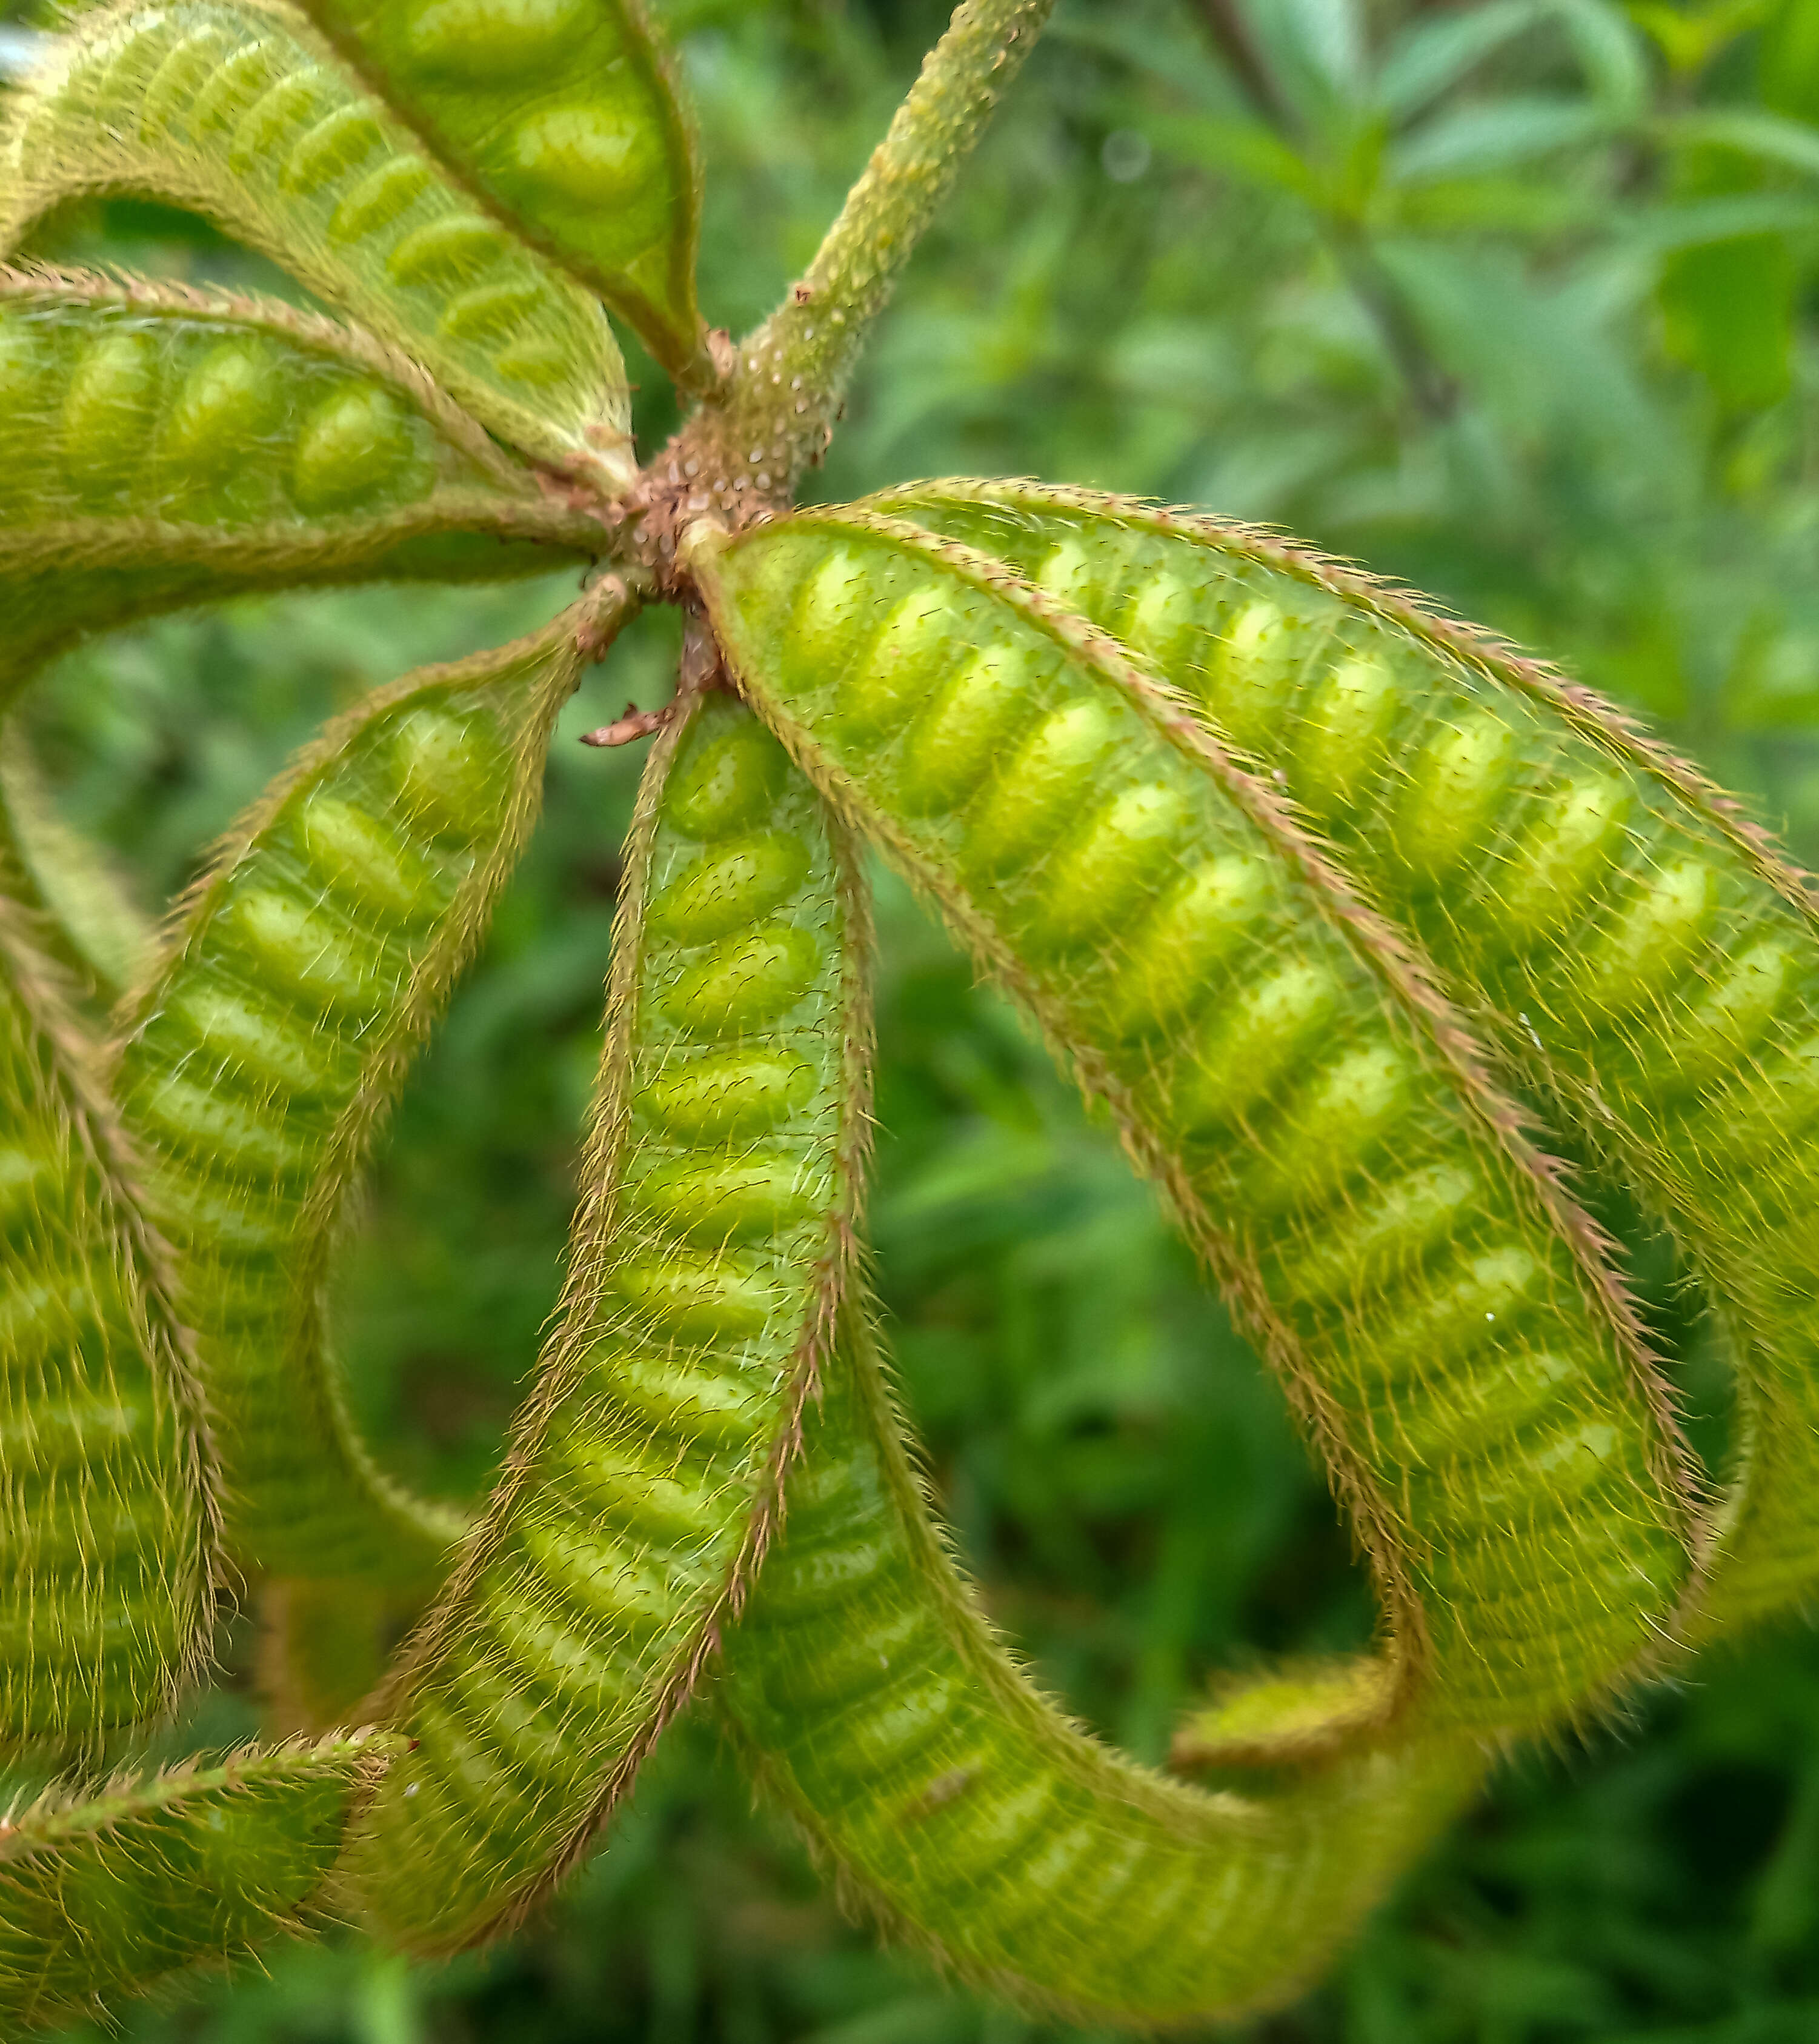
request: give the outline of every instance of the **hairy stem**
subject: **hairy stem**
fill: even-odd
[[[740,346],[725,389],[697,412],[672,451],[667,479],[688,491],[691,511],[741,511],[788,503],[803,469],[818,461],[829,441],[854,363],[872,325],[889,298],[897,276],[1046,23],[1053,0],[964,0],[805,272],[774,313]]]

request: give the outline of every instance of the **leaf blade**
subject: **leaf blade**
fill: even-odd
[[[668,60],[638,0],[548,0],[529,12],[493,1],[305,0],[312,19],[362,77],[494,216],[591,286],[631,324],[670,376],[693,388],[712,381],[693,284],[700,182],[692,131],[677,97]]]
[[[290,269],[328,303],[416,358],[478,418],[509,443],[592,482],[609,497],[622,494],[635,473],[625,369],[604,316],[579,289],[479,216],[400,125],[355,86],[302,18],[286,8],[190,1],[179,6],[102,10],[78,22],[56,56],[9,104],[0,154],[0,253],[15,253],[54,208],[86,194],[126,191],[194,208]]]
[[[0,1739],[9,1748],[92,1746],[104,1733],[157,1717],[196,1679],[207,1651],[216,1554],[216,1473],[188,1346],[171,1304],[165,1261],[138,1208],[131,1151],[108,1108],[95,1051],[46,948],[8,843],[0,843],[0,1058],[9,1102],[0,1150],[0,1318],[6,1494],[1,1516]]]
[[[509,1928],[574,1862],[629,1787],[647,1749],[689,1694],[765,1548],[848,1270],[863,1139],[867,1016],[862,882],[838,828],[750,714],[726,696],[687,691],[646,769],[616,934],[608,1026],[562,1307],[501,1485],[458,1570],[391,1685],[386,1711],[413,1743],[363,1820],[349,1858],[348,1885],[368,1919],[413,1952],[459,1950]]]
[[[1091,629],[982,554],[857,509],[802,513],[730,539],[698,526],[688,557],[739,682],[816,782],[937,902],[976,955],[1030,1008],[1160,1182],[1296,1403],[1370,1551],[1392,1635],[1391,1705],[1446,1723],[1541,1723],[1580,1707],[1652,1642],[1687,1573],[1692,1495],[1664,1397],[1591,1224],[1569,1204],[1415,962],[1249,777]],[[1472,1246],[1494,1238],[1560,1274],[1548,1354],[1575,1358],[1557,1385],[1527,1384],[1548,1427],[1505,1442],[1471,1358],[1487,1340],[1524,1381],[1524,1308],[1497,1286],[1456,1329],[1414,1338],[1399,1286],[1405,1229],[1439,1258],[1419,1288],[1444,1319],[1485,1279]],[[1422,1104],[1403,1143],[1383,1106],[1383,1145],[1368,1166],[1341,1132],[1383,1027],[1435,1049],[1403,1099]],[[1512,1501],[1530,1481],[1555,1498],[1543,1437],[1560,1447],[1583,1420],[1613,1456],[1572,1512],[1551,1501],[1526,1519]],[[1273,1043],[1277,1012],[1299,1012],[1306,987],[1338,988],[1343,959],[1376,961]],[[1404,1339],[1457,1363],[1413,1381],[1395,1358]],[[1521,1529],[1502,1543],[1470,1531],[1480,1509]],[[1341,1191],[1355,1170],[1391,1193]],[[946,644],[977,650],[956,670],[944,662]],[[1440,1436],[1462,1444],[1429,1469]],[[1296,875],[1279,897],[1267,872]]]
[[[113,1785],[90,1800],[72,1805],[53,1796],[10,1818],[0,1835],[0,2008],[14,2025],[33,2031],[103,2012],[115,1998],[139,1994],[171,1973],[241,1958],[275,1935],[300,1930],[332,1865],[351,1804],[382,1767],[393,1747],[381,1735],[343,1735],[320,1744],[236,1754],[221,1765]]]
[[[521,574],[597,551],[599,525],[549,498],[409,363],[359,333],[268,302],[52,272],[0,272],[0,705],[43,659],[87,633],[227,594],[312,582]]]

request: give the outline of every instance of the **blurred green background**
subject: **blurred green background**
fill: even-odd
[[[1542,649],[1649,717],[1819,859],[1819,1],[1063,0],[1053,27],[877,337],[818,490],[836,498],[916,474],[1023,472],[1175,498],[1290,528]],[[890,1335],[946,1507],[992,1608],[1073,1708],[1147,1756],[1210,1671],[1366,1637],[1370,1600],[1330,1502],[1264,1377],[1103,1130],[900,887],[885,880],[875,1243]],[[1238,2034],[1281,2043],[1819,2039],[1819,1637],[1794,1628],[1708,1658],[1613,1723],[1516,1762],[1310,2000]],[[624,703],[663,701],[675,634],[662,616],[636,627],[566,713],[549,773],[547,819],[393,1125],[337,1278],[338,1335],[358,1408],[398,1472],[450,1495],[483,1485],[554,1299],[598,1028],[618,861],[639,761],[573,743]],[[135,2044],[1005,2044],[1047,2032],[954,1991],[842,1920],[800,1850],[696,1725],[671,1733],[606,1847],[535,1931],[491,1955],[412,1970],[336,1935],[123,2014]],[[69,816],[113,846],[148,910],[192,873],[206,843],[328,713],[409,665],[497,641],[567,600],[565,579],[498,592],[382,592],[259,604],[160,625],[72,657],[36,690],[25,717]],[[944,17],[933,0],[667,0],[711,172],[702,272],[708,317],[737,332],[763,313],[812,248]],[[182,217],[117,202],[57,223],[56,253],[275,286],[274,275]],[[1666,1247],[1607,1200],[1706,1443],[1725,1432],[1723,1379]],[[174,1750],[247,1736],[252,1708],[232,1686],[168,1742]],[[646,446],[673,421],[660,375],[635,361]]]

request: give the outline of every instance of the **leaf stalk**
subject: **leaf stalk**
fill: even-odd
[[[963,0],[811,263],[775,311],[739,348],[723,390],[704,403],[652,471],[652,482],[678,491],[676,524],[713,512],[744,524],[756,512],[787,506],[804,470],[819,463],[830,440],[856,361],[905,263],[1046,23],[1054,0]]]

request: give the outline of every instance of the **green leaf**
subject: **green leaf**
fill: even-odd
[[[1510,41],[1550,17],[1547,0],[1488,0],[1488,4],[1415,20],[1399,35],[1378,68],[1375,95],[1380,107],[1399,121],[1409,118],[1450,90]]]
[[[622,494],[635,472],[624,368],[603,313],[582,291],[481,213],[377,101],[364,94],[303,19],[282,6],[237,7],[221,0],[184,0],[182,4],[80,17],[56,56],[9,104],[0,152],[0,252],[17,252],[53,209],[86,194],[123,191],[193,209],[289,269],[320,298],[413,356],[480,421],[512,445],[580,476],[607,496]]]
[[[237,1960],[274,1937],[302,1929],[335,1861],[351,1803],[380,1772],[396,1744],[380,1734],[236,1754],[218,1766],[177,1769],[144,1781],[116,1783],[89,1800],[46,1797],[0,1825],[0,2011],[15,2034],[104,2015],[117,2000],[142,1993],[159,1981],[190,1967]]]
[[[1639,1332],[1621,1305],[1591,1231],[1486,1077],[1477,1047],[1413,959],[1211,731],[1065,606],[1075,566],[1065,552],[1036,590],[994,559],[896,518],[854,509],[802,513],[729,538],[701,524],[682,549],[739,682],[818,786],[927,893],[1113,1114],[1130,1153],[1164,1185],[1192,1241],[1271,1361],[1314,1438],[1372,1557],[1389,1639],[1386,1704],[1432,1725],[1536,1726],[1580,1706],[1648,1648],[1688,1574],[1686,1477]],[[1323,630],[1296,613],[1264,603],[1235,612],[1229,733],[1250,747],[1268,738],[1274,694],[1319,661]],[[1459,751],[1408,777],[1433,880],[1500,780],[1510,734],[1486,718],[1461,720]],[[1340,778],[1375,755],[1375,705],[1394,698],[1389,670],[1344,663],[1347,716],[1326,756]],[[1080,578],[1109,578],[1146,617],[1185,600],[1158,578],[1130,575],[1127,541],[1079,548]],[[1549,1270],[1544,1334],[1524,1277]]]
[[[213,1618],[214,1471],[207,1451],[187,1343],[172,1309],[163,1256],[136,1205],[132,1157],[106,1104],[94,1051],[22,897],[26,890],[2,838],[0,841],[0,1457],[6,1485],[0,1517],[0,1746],[93,1745],[102,1733],[161,1716],[199,1673]]]
[[[712,380],[693,284],[700,182],[692,130],[679,103],[668,59],[636,0],[305,0],[311,17],[378,94],[493,216],[589,285],[627,321],[671,376],[693,387]]]
[[[1403,1741],[1251,1792],[1207,1794],[1133,1764],[1071,1723],[1011,1661],[934,1526],[862,1311],[850,1304],[789,1489],[785,1527],[726,1645],[716,1703],[754,1777],[803,1831],[847,1893],[957,1976],[1041,2014],[1122,2029],[1203,2023],[1291,2000],[1472,1791],[1483,1762],[1474,1749],[1441,1740]]]
[[[41,272],[0,271],[0,706],[37,663],[83,635],[204,600],[257,589],[368,579],[486,578],[538,571],[601,548],[600,526],[551,499],[407,361],[355,332],[268,302],[206,297],[175,288]]]
[[[1389,166],[1391,181],[1403,186],[1502,170],[1583,145],[1602,135],[1609,124],[1601,109],[1581,100],[1538,95],[1524,98],[1512,96],[1445,111],[1397,141],[1390,151]]]
[[[1746,109],[1697,109],[1666,117],[1657,125],[1662,144],[1671,148],[1721,148],[1734,151],[1767,165],[1793,170],[1806,175],[1819,175],[1819,129],[1771,113]]]
[[[1682,78],[1691,78],[1705,70],[1725,47],[1757,24],[1766,10],[1767,0],[1699,0],[1699,4],[1684,6],[1668,4],[1668,0],[1627,0],[1627,11],[1632,21],[1654,40],[1671,71]]]
[[[1324,177],[1303,156],[1262,123],[1238,117],[1216,121],[1161,115],[1150,122],[1149,131],[1157,144],[1184,162],[1198,163],[1215,171],[1229,171],[1261,188],[1284,192],[1307,204],[1318,206],[1324,201]]]
[[[1780,0],[1770,7],[1758,41],[1758,67],[1763,103],[1775,112],[1809,125],[1819,118],[1819,6],[1812,0]]]
[[[453,982],[470,958],[535,817],[551,726],[588,658],[624,613],[606,591],[528,640],[448,668],[423,670],[374,694],[311,746],[233,829],[214,866],[184,905],[156,973],[121,1010],[114,1097],[144,1163],[148,1204],[178,1253],[178,1295],[195,1346],[227,1488],[226,1544],[248,1573],[298,1577],[364,1576],[409,1589],[433,1585],[463,1523],[459,1514],[409,1498],[374,1466],[347,1416],[324,1336],[322,1293],[336,1230],[370,1145]]]
[[[123,877],[94,846],[63,821],[40,778],[17,717],[0,728],[0,842],[10,843],[10,852],[0,851],[0,863],[10,860],[28,891],[25,894],[59,962],[75,974],[98,1003],[105,1008],[148,964],[155,943],[151,923],[130,897]]]
[[[1268,534],[1210,519],[1175,518],[1125,500],[1009,483],[933,486],[881,500],[975,544],[990,544],[1128,641],[1195,699],[1218,731],[1268,754],[1290,794],[1315,814],[1376,899],[1427,952],[1481,1027],[1657,1215],[1731,1324],[1729,1365],[1746,1420],[1725,1472],[1721,1536],[1678,1621],[1691,1642],[1804,1604],[1819,1577],[1819,1254],[1810,1225],[1819,1174],[1808,1134],[1819,1089],[1819,914],[1807,883],[1731,799],[1588,690],[1422,604]],[[1411,790],[1437,770],[1446,774],[1448,859],[1410,841]],[[1460,765],[1461,734],[1499,726],[1507,734],[1506,776],[1472,793]],[[1299,659],[1261,670],[1245,643],[1271,612]],[[1357,690],[1359,663],[1387,686]]]
[[[497,1934],[544,1896],[626,1793],[648,1748],[689,1695],[764,1551],[849,1270],[865,1130],[869,1012],[862,885],[848,840],[751,713],[721,690],[703,697],[687,686],[647,766],[623,891],[603,1060],[562,1312],[499,1491],[388,1693],[388,1714],[412,1745],[359,1823],[347,1878],[366,1916],[413,1951],[447,1951]]]
[[[1786,395],[1790,383],[1798,281],[1796,265],[1786,241],[1779,236],[1760,235],[1703,244],[1675,252],[1665,262],[1658,289],[1666,348],[1673,357],[1698,371],[1728,412],[1752,411],[1776,402]]]
[[[1553,9],[1560,19],[1592,92],[1614,121],[1627,121],[1641,115],[1650,105],[1652,85],[1642,40],[1621,8],[1605,0],[1553,0]]]

